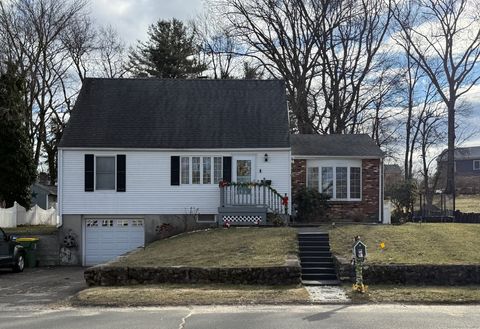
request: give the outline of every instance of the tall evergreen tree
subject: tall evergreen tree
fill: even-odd
[[[22,100],[24,81],[18,74],[15,66],[8,64],[6,68],[5,72],[0,73],[0,203],[4,203],[5,207],[12,207],[15,201],[28,209],[30,206],[31,195],[30,186],[35,181],[36,175],[36,171],[34,163],[32,148],[28,134],[28,129],[26,123],[24,103]]]
[[[147,42],[138,42],[137,48],[130,51],[129,58],[128,70],[136,76],[149,76],[163,78],[191,78],[196,76],[205,70],[205,66],[196,58],[199,52],[199,47],[195,44],[193,32],[188,30],[180,20],[173,19],[170,21],[159,20],[156,24],[152,24],[149,28],[148,33],[149,38]]]

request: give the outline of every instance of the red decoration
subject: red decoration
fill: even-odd
[[[219,182],[219,187],[222,188],[228,186],[229,184],[227,181],[223,180]]]
[[[288,196],[284,196],[282,199],[282,205],[286,205],[284,206],[288,205],[288,200],[289,202]]]

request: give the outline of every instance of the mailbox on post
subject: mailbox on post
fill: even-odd
[[[367,250],[366,245],[361,241],[359,240],[354,244],[353,249],[353,254],[354,258],[363,261],[367,256]]]

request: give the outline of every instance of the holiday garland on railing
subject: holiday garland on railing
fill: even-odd
[[[249,182],[229,182],[223,180],[219,182],[219,187],[222,188],[230,186],[237,187],[241,187],[248,188],[265,186],[266,187],[275,195],[282,199],[282,205],[287,206],[288,204],[288,196],[283,196],[275,189],[271,186],[271,181]]]

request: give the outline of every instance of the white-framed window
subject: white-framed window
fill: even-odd
[[[473,170],[480,170],[480,160],[473,160]]]
[[[213,184],[218,184],[223,175],[223,162],[222,157],[216,156],[180,156],[180,181],[182,185],[193,184],[197,185],[200,184],[206,185]]]
[[[313,166],[307,167],[307,186],[311,188],[316,188],[321,192],[330,196],[332,200],[349,200],[356,201],[361,200],[362,195],[361,168],[362,167],[342,165],[334,166],[329,165],[327,166]]]
[[[95,190],[115,190],[115,156],[95,156]]]
[[[318,189],[319,183],[318,167],[308,167],[307,170],[307,187]]]

